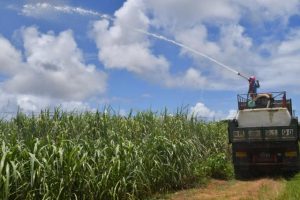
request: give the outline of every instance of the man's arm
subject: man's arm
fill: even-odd
[[[259,82],[260,81],[256,80],[256,87],[259,88],[260,86]]]

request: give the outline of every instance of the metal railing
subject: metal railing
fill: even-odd
[[[282,92],[277,92],[257,93],[241,94],[237,95],[238,107],[239,110],[247,109],[264,108],[278,108],[282,107],[283,108],[287,108],[291,113],[292,111],[292,104],[291,99],[287,99],[286,96],[286,92],[284,91]]]

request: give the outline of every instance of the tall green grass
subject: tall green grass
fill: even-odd
[[[55,110],[55,112],[43,111],[38,116],[27,116],[21,113],[10,121],[0,120],[0,199],[105,199],[143,199],[156,193],[186,187],[191,184],[198,182],[205,177],[212,177],[227,178],[231,176],[232,172],[229,162],[227,139],[226,124],[221,122],[206,123],[190,117],[184,112],[179,112],[171,116],[166,111],[160,114],[149,111],[136,113],[123,117],[110,112],[104,112],[73,114]]]

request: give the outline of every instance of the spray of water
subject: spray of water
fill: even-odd
[[[37,3],[35,4],[27,4],[23,5],[22,12],[24,15],[31,16],[37,11],[41,11],[39,12],[46,11],[54,11],[69,14],[76,14],[83,15],[87,16],[87,15],[91,16],[95,16],[106,19],[111,20],[113,20],[114,19],[110,16],[106,14],[104,14],[91,10],[85,9],[80,7],[64,6],[54,5],[47,3]]]
[[[180,43],[176,41],[165,37],[161,35],[159,35],[149,32],[139,29],[135,29],[135,31],[139,32],[158,39],[163,40],[170,43],[174,44],[187,50],[194,53],[194,54],[199,55],[217,64],[221,67],[231,72],[244,78],[248,80],[247,76],[246,76],[235,70],[233,68],[226,65],[211,57],[190,47],[184,44]]]

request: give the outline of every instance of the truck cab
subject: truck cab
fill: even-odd
[[[232,159],[236,175],[241,176],[247,173],[251,170],[265,171],[269,171],[274,169],[292,171],[298,170],[299,166],[299,147],[298,143],[299,137],[299,131],[298,118],[293,115],[292,104],[292,100],[286,98],[286,92],[274,92],[268,93],[245,94],[237,96],[238,104],[238,111],[236,117],[228,122],[228,130],[229,142],[232,148]]]

